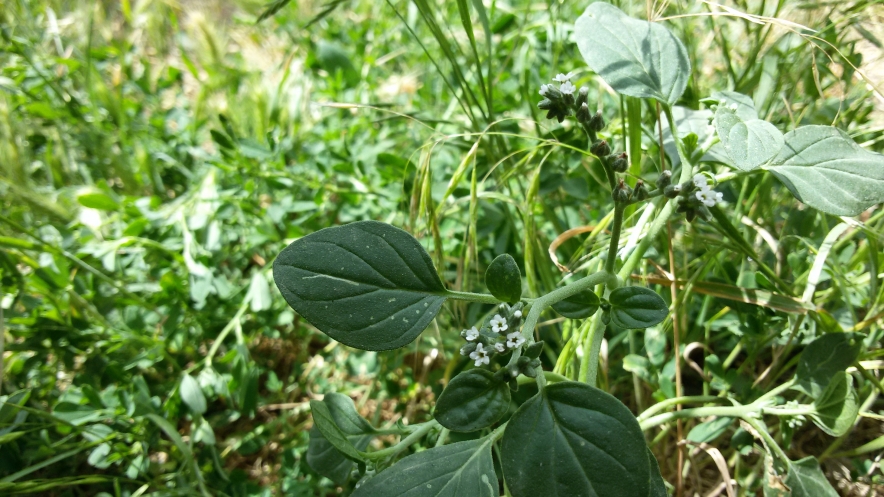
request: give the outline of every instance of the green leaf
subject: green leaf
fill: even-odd
[[[754,102],[751,97],[737,92],[727,91],[718,91],[713,93],[710,99],[716,101],[719,105],[732,106],[736,106],[735,114],[742,120],[747,121],[759,118]]]
[[[728,417],[719,417],[715,419],[701,423],[692,428],[687,436],[687,440],[698,443],[708,443],[713,441],[725,433],[735,419]]]
[[[574,30],[574,37],[580,51],[589,66],[615,90],[621,94],[643,98],[653,98],[671,105],[675,103],[684,92],[691,72],[690,62],[684,45],[666,28],[660,24],[634,19],[628,16],[619,9],[607,3],[598,2],[590,5],[584,13],[577,19]]]
[[[553,309],[562,316],[572,319],[582,319],[592,316],[598,310],[600,303],[598,296],[593,291],[583,291],[560,301],[552,305]]]
[[[657,460],[649,447],[647,451],[649,461],[650,473],[650,490],[648,496],[651,497],[668,497],[669,495],[665,482],[663,478]]]
[[[820,397],[813,402],[817,412],[810,417],[820,429],[832,436],[839,437],[847,433],[853,426],[859,412],[858,397],[853,385],[853,377],[847,373],[842,371],[835,374]]]
[[[583,383],[568,381],[548,385],[543,391],[524,403],[509,420],[502,440],[501,451],[501,463],[508,488],[514,497],[531,497],[544,495],[577,496],[631,497],[649,495],[650,485],[650,468],[646,444],[641,430],[634,416],[625,405],[609,394]]]
[[[334,339],[346,345],[367,350],[386,350],[400,347],[413,341],[426,327],[438,312],[447,295],[427,253],[416,239],[404,231],[387,224],[371,221],[363,221],[342,226],[323,229],[297,240],[283,250],[273,265],[274,280],[289,305],[309,322]]]
[[[720,140],[736,168],[746,172],[757,168],[766,163],[780,151],[784,144],[783,135],[776,127],[765,121],[756,118],[745,120],[738,114],[725,105],[719,105],[715,114],[716,129]]]
[[[785,134],[785,145],[780,152],[766,168],[775,174],[799,201],[826,213],[834,215],[855,216],[876,204],[884,201],[884,156],[863,149],[841,130],[828,126],[804,126]]]
[[[502,254],[494,259],[487,269],[485,275],[485,283],[491,294],[498,299],[505,302],[517,302],[521,299],[522,289],[521,273],[518,266],[513,257],[508,254]]]
[[[78,194],[76,198],[77,202],[84,207],[106,211],[114,211],[119,209],[120,205],[116,200],[109,195],[103,192],[94,190],[87,190],[86,192]]]
[[[256,272],[251,279],[247,295],[249,300],[250,308],[253,312],[258,312],[270,309],[272,304],[269,285],[263,273],[261,272]]]
[[[650,327],[663,321],[668,314],[668,307],[663,299],[650,289],[635,286],[620,287],[611,292],[608,299],[611,305],[611,321],[617,326],[624,329],[638,329]]]
[[[820,469],[818,461],[813,456],[789,463],[788,474],[785,479],[785,485],[791,489],[791,493],[774,493],[771,495],[789,495],[792,497],[838,497],[838,494],[828,481],[823,473]],[[767,483],[765,486],[765,495],[769,495]]]
[[[196,379],[186,373],[182,378],[179,392],[182,400],[193,413],[201,415],[205,413],[207,409],[207,405],[205,397]]]
[[[336,423],[327,405],[321,401],[311,400],[310,404],[315,426],[329,443],[342,454],[353,461],[359,462],[363,460],[358,451],[348,439],[345,434]]]
[[[489,427],[499,420],[509,409],[511,397],[510,390],[506,383],[495,379],[492,373],[483,369],[473,369],[461,373],[451,380],[440,396],[437,402],[434,417],[443,426],[455,432],[470,432]]]
[[[405,457],[388,469],[368,480],[353,493],[353,497],[457,497],[461,496],[480,497],[495,497],[499,496],[498,483],[491,453],[493,441],[489,436],[481,439],[459,442],[430,449]]]
[[[680,106],[674,106],[672,109],[673,117],[676,123],[679,138],[684,139],[691,134],[697,135],[698,143],[704,143],[716,130],[709,124],[714,115],[709,109],[695,110]],[[663,120],[662,124],[663,130],[663,143],[664,149],[671,162],[673,168],[679,166],[681,162],[668,120]],[[729,165],[734,165],[721,143],[715,143],[701,158],[694,158],[699,162],[719,162]]]
[[[862,348],[862,335],[858,333],[830,333],[817,338],[807,346],[801,354],[796,373],[797,382],[794,388],[803,392],[813,398],[819,398],[833,377],[838,373],[844,371],[856,361]]]
[[[322,402],[326,405],[335,424],[354,448],[359,451],[364,451],[375,434],[375,429],[363,418],[359,415],[352,400],[346,395],[338,393],[330,393],[325,395]],[[314,425],[309,434],[310,438],[306,459],[308,464],[313,470],[339,484],[345,483],[356,464],[338,450],[324,437],[319,429]]]

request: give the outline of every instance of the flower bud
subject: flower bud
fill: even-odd
[[[540,95],[553,101],[554,102],[558,102],[562,100],[563,96],[562,92],[552,84],[545,84],[541,86]]]
[[[576,105],[581,106],[587,103],[588,99],[589,88],[583,85],[578,92],[576,100]]]
[[[525,356],[531,359],[536,359],[540,354],[542,350],[544,345],[544,341],[540,341],[534,343],[525,349]]]
[[[636,199],[641,201],[649,198],[649,193],[643,181],[638,181],[635,188],[634,192],[634,196]]]
[[[590,152],[594,155],[598,157],[603,157],[609,155],[611,151],[610,147],[605,140],[597,140],[591,145]],[[590,122],[590,126],[592,125]]]
[[[681,185],[669,185],[664,188],[663,195],[666,197],[671,199],[677,197],[681,193],[682,189]]]
[[[671,180],[672,174],[670,170],[664,170],[659,176],[656,182],[657,188],[663,189],[667,187],[671,184]]]
[[[709,222],[712,220],[712,215],[709,209],[706,205],[700,204],[697,209],[698,214],[704,221]]]
[[[546,98],[544,99],[538,103],[538,108],[542,110],[550,110],[556,107],[554,102]]]
[[[622,173],[627,170],[629,165],[628,160],[628,154],[624,152],[619,154],[615,154],[609,157],[609,163],[611,167],[615,172]]]
[[[589,125],[590,129],[597,132],[602,130],[606,125],[601,113],[601,111],[597,111],[590,120]]]
[[[693,222],[695,219],[697,215],[697,210],[692,208],[690,208],[685,211],[686,219],[689,222]]]
[[[618,186],[614,189],[612,193],[612,197],[615,203],[623,203],[628,202],[632,194],[632,190],[627,184],[626,186],[622,179],[621,179]]]
[[[580,106],[576,113],[576,117],[577,121],[581,124],[587,124],[591,118],[590,114],[589,109],[586,103],[584,101]]]

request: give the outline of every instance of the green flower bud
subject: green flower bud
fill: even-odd
[[[645,200],[649,197],[649,193],[646,187],[642,181],[638,181],[635,188],[634,193],[634,197],[638,200]]]
[[[671,199],[677,197],[681,193],[682,189],[681,185],[669,185],[664,188],[663,195],[666,197]]]
[[[589,87],[584,86],[579,89],[576,100],[576,104],[578,107],[582,106],[587,103],[588,99]],[[587,110],[588,112],[588,107]]]
[[[624,152],[619,154],[612,154],[609,158],[609,163],[611,167],[615,172],[622,173],[627,170],[629,165],[628,160],[628,154]]]
[[[672,174],[670,170],[664,170],[659,176],[656,182],[657,188],[664,189],[671,184],[671,180]]]
[[[540,341],[534,343],[525,349],[524,355],[529,358],[536,359],[540,354],[542,350],[544,345],[544,341]]]
[[[591,145],[590,152],[597,157],[603,157],[609,155],[611,151],[610,147],[605,140],[597,140]]]
[[[508,385],[511,391],[516,392],[518,391],[518,383],[517,379],[514,378],[510,380],[509,381]]]
[[[597,132],[603,130],[606,124],[602,116],[601,111],[597,111],[590,120],[589,125],[590,129]]]
[[[701,203],[697,208],[697,213],[704,221],[709,222],[712,220],[712,215],[707,206]]]
[[[554,108],[556,106],[554,102],[548,99],[543,99],[542,101],[538,103],[538,108],[542,110],[550,110]]]
[[[686,211],[686,220],[689,222],[693,222],[695,219],[697,215],[697,210],[692,208],[688,208]]]
[[[591,117],[589,111],[587,104],[585,102],[581,104],[576,113],[576,118],[579,123],[584,124],[588,123]]]

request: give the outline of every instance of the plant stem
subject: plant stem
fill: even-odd
[[[589,353],[584,355],[585,358],[581,365],[581,376],[582,380],[591,386],[597,387],[598,383],[597,378],[599,366],[599,358],[601,346],[606,328],[605,324],[600,324],[601,318],[595,318],[594,325],[590,331],[592,339],[589,342]],[[586,368],[584,371],[584,364]]]
[[[611,274],[615,274],[615,267],[616,257],[619,246],[619,242],[624,214],[626,205],[620,202],[615,202],[614,216],[612,230],[608,253],[605,265],[605,271]]]
[[[391,457],[406,449],[423,437],[433,429],[441,425],[435,419],[423,424],[417,429],[395,445],[381,450],[369,453],[360,452],[360,455],[369,460],[379,460],[387,457]]]
[[[502,302],[490,294],[484,294],[468,292],[454,291],[449,290],[443,295],[451,298],[473,302],[493,304],[498,304]]]
[[[682,397],[676,397],[662,401],[650,407],[636,418],[640,421],[640,422],[651,417],[659,412],[664,410],[670,406],[688,403],[702,403],[727,401],[727,399],[723,397],[711,396],[684,396]]]

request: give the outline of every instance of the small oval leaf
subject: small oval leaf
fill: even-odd
[[[308,464],[313,470],[339,484],[345,484],[356,463],[339,451],[324,437],[315,424],[308,433],[310,437],[306,459]],[[375,430],[366,420],[359,415],[352,400],[346,395],[338,393],[330,393],[325,395],[322,402],[327,406],[330,414],[336,425],[356,450],[364,451],[374,436]]]
[[[502,254],[494,259],[487,269],[485,275],[485,282],[490,293],[500,300],[506,302],[517,302],[521,299],[522,289],[521,273],[518,266],[514,258],[508,254]]]
[[[426,327],[435,316],[447,297],[447,293],[427,253],[416,239],[406,232],[387,224],[373,221],[363,221],[341,226],[323,229],[293,242],[280,253],[273,267],[274,280],[289,305],[309,322],[334,339],[346,345],[366,350],[387,350],[397,348],[412,342]]]
[[[491,453],[493,442],[490,436],[481,439],[459,442],[430,449],[408,456],[365,482],[353,493],[353,497],[385,497],[396,496],[419,497],[495,497],[499,495],[498,482]]]
[[[625,405],[609,394],[583,383],[568,381],[549,385],[540,393],[524,403],[509,420],[501,444],[501,463],[507,485],[514,497],[533,497],[545,495],[578,496],[632,497],[649,495],[651,478],[649,457],[643,434],[634,416]]]
[[[615,6],[601,1],[590,5],[577,20],[574,29],[574,38],[582,55],[590,67],[616,91],[622,94],[642,98],[653,98],[669,104],[674,104],[684,92],[691,72],[690,62],[684,45],[663,25],[631,18]]]
[[[328,407],[324,402],[316,400],[311,400],[310,404],[314,422],[314,426],[320,431],[323,436],[335,449],[348,458],[357,462],[362,461],[360,454],[336,423]]]
[[[828,214],[850,216],[858,215],[875,204],[884,202],[884,155],[870,152],[860,147],[844,132],[832,126],[802,126],[784,135],[785,145],[780,152],[766,168],[776,175],[798,200]]]
[[[556,303],[551,306],[556,312],[564,317],[572,319],[582,319],[592,316],[598,310],[600,303],[598,296],[593,291],[583,291]]]
[[[745,120],[736,112],[725,105],[719,105],[715,115],[716,130],[722,144],[736,167],[743,171],[750,171],[759,167],[766,163],[776,155],[784,145],[783,135],[776,127],[765,121],[756,118]]]
[[[180,389],[181,399],[193,413],[201,415],[205,413],[207,409],[207,405],[205,397],[196,379],[189,375],[184,375],[181,380]]]
[[[663,299],[653,291],[643,287],[629,286],[615,289],[609,296],[611,321],[617,326],[624,329],[641,329],[656,325],[664,320],[668,314],[668,307]]]
[[[455,376],[442,393],[437,402],[434,417],[443,426],[455,432],[470,432],[489,427],[501,418],[509,409],[511,397],[510,390],[506,383],[495,379],[492,373],[483,369],[473,369]]]

